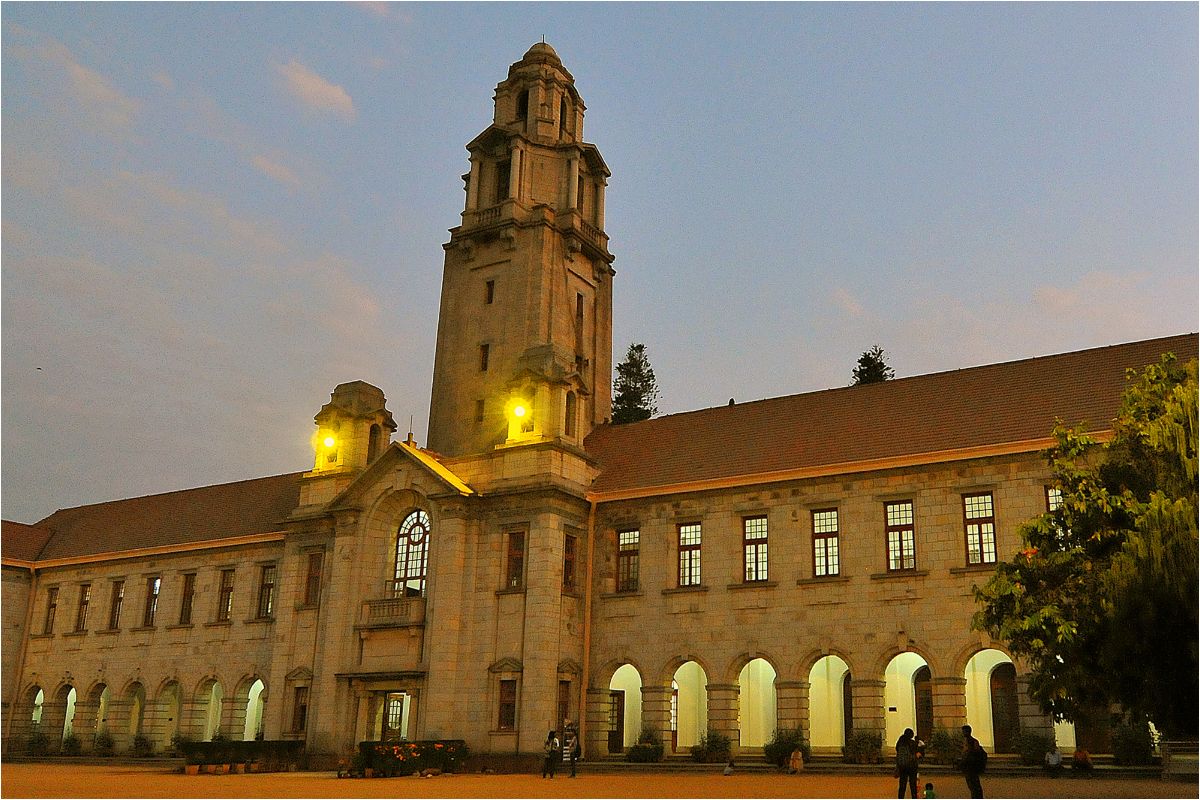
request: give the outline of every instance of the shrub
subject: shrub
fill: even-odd
[[[882,731],[870,729],[867,730],[854,730],[850,733],[843,750],[843,760],[848,763],[861,764],[882,763]]]
[[[951,730],[944,728],[938,728],[933,731],[930,741],[927,745],[926,754],[926,762],[944,765],[956,765],[962,756],[964,739],[960,730]]]
[[[186,734],[177,732],[170,738],[170,747],[172,752],[176,754],[181,754],[183,751],[182,747],[185,743],[189,743],[193,741],[191,737]]]
[[[1153,741],[1148,724],[1143,721],[1139,723],[1115,725],[1112,730],[1112,743],[1114,759],[1116,763],[1123,765],[1147,765],[1153,763]]]
[[[709,729],[701,738],[699,743],[691,747],[691,756],[694,761],[705,763],[723,763],[728,761],[730,757],[730,739],[716,730]]]
[[[1022,764],[1028,766],[1036,766],[1045,764],[1045,754],[1055,747],[1054,736],[1027,730],[1020,730],[1017,735],[1014,742],[1016,751]]]
[[[61,751],[63,755],[76,756],[81,754],[82,750],[81,742],[75,734],[71,733],[64,737],[62,742]]]
[[[115,747],[113,737],[106,731],[101,731],[94,736],[93,743],[93,752],[98,755],[103,756],[109,756],[113,755]]]
[[[429,769],[439,770],[444,773],[452,773],[458,771],[469,754],[469,749],[464,740],[423,740],[419,741],[365,741],[359,743],[359,752],[366,757],[368,766],[385,775],[407,775]]]
[[[35,728],[29,735],[27,741],[27,754],[35,756],[42,756],[48,754],[49,750],[49,737],[39,728]]]
[[[188,764],[214,764],[260,762],[270,769],[281,769],[299,761],[303,755],[304,742],[294,740],[261,740],[233,741],[216,737],[210,742],[196,742],[182,738],[178,743],[179,750]]]
[[[155,747],[152,739],[142,734],[138,734],[133,738],[132,747],[132,752],[135,757],[145,758],[153,755]]]
[[[764,746],[764,756],[768,762],[782,768],[787,766],[792,752],[799,747],[804,761],[808,761],[811,754],[811,749],[800,728],[788,729],[779,728],[775,730],[771,738]]]
[[[640,763],[653,763],[660,762],[663,757],[664,748],[658,733],[652,729],[646,727],[640,733],[636,744],[632,746],[626,754],[626,761]]]

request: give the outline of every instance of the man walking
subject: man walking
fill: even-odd
[[[986,768],[987,754],[978,741],[971,733],[971,725],[963,725],[961,729],[964,741],[963,752],[960,762],[960,766],[965,778],[971,798],[983,798],[984,796],[979,776]]]

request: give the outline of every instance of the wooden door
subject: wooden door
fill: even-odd
[[[1010,662],[996,666],[991,675],[991,697],[994,750],[997,753],[1014,753],[1015,741],[1019,724],[1018,702],[1016,684],[1015,667]]]
[[[913,674],[915,700],[916,734],[922,741],[929,742],[932,737],[933,727],[933,705],[931,681],[931,674],[928,666],[922,666]]]
[[[625,705],[625,692],[617,690],[610,691],[608,718],[609,727],[608,736],[608,753],[619,754],[624,751],[624,727]]]

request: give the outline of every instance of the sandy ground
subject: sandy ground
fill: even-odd
[[[187,776],[159,768],[12,764],[0,769],[0,796],[7,798],[51,798],[74,797],[119,798],[664,798],[814,798],[895,797],[896,780],[877,776],[781,775],[581,775],[574,779],[559,776],[551,781],[532,775],[461,775],[430,778],[338,779],[330,773],[291,773]],[[1093,778],[984,778],[984,790],[988,798],[1197,798],[1196,783]],[[938,798],[967,798],[965,783],[957,776],[938,776],[934,784]]]

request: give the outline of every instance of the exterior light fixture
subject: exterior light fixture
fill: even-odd
[[[327,436],[323,441],[324,446],[327,448],[333,448],[336,443],[335,438],[331,436]]]
[[[518,418],[522,418],[526,415],[527,411],[525,406],[517,404],[513,409],[512,412],[514,416]]]

